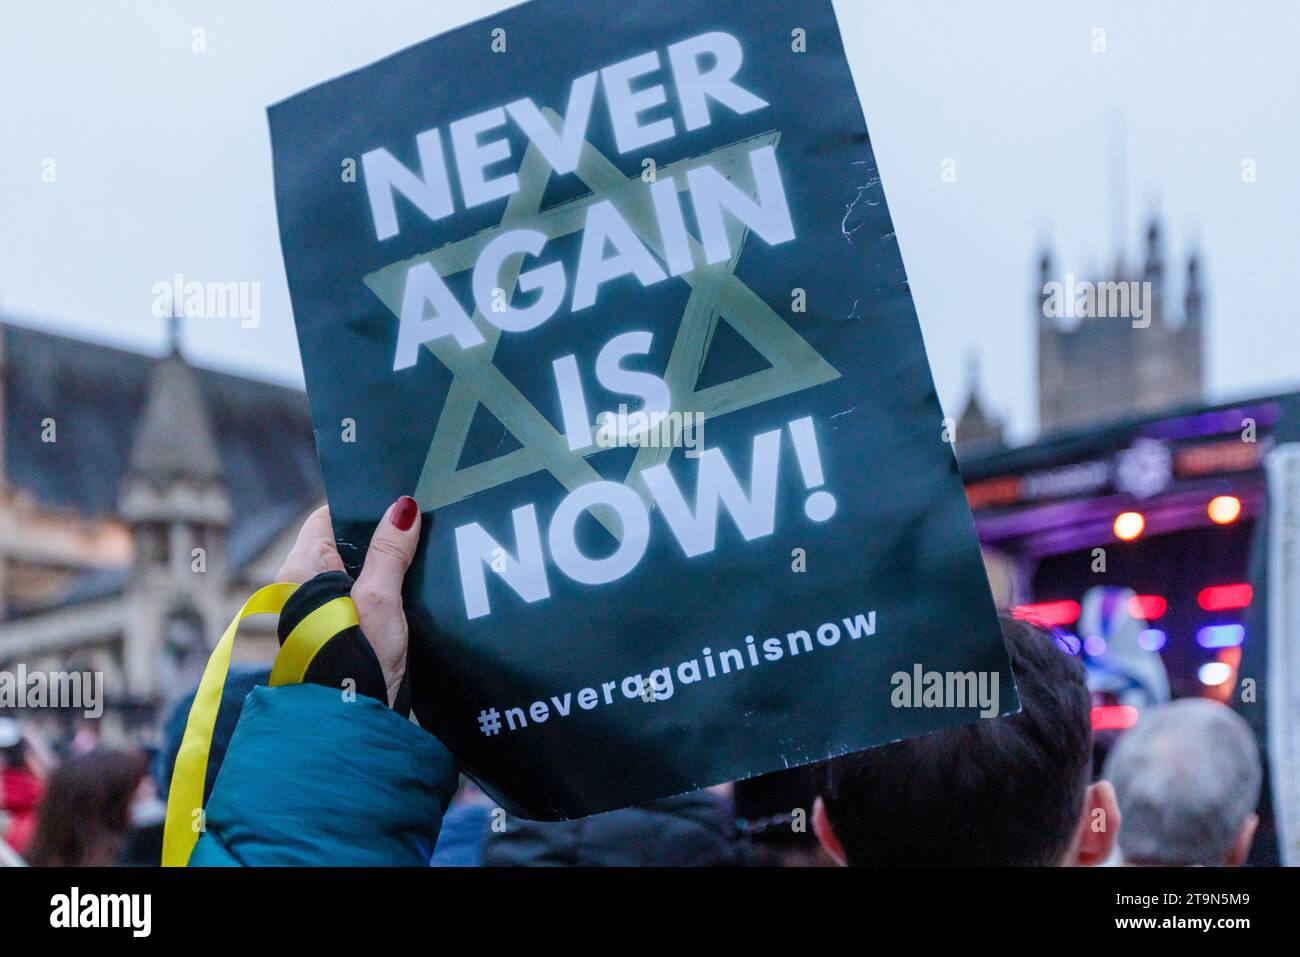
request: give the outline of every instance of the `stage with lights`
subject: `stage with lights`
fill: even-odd
[[[1276,440],[1277,424],[1300,408],[1300,394],[1181,412],[1053,437],[1034,444],[961,461],[967,492],[998,599],[1018,616],[1056,628],[1059,641],[1085,657],[1094,691],[1094,726],[1102,731],[1130,726],[1144,704],[1191,695],[1226,698],[1236,684],[1254,591],[1251,579],[1252,542],[1268,500],[1263,462]]]

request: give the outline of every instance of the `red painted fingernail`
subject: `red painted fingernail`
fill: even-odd
[[[411,528],[419,512],[419,508],[416,500],[409,496],[402,496],[396,503],[389,520],[397,529],[404,532]]]

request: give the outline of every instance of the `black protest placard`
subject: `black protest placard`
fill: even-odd
[[[280,230],[317,440],[340,551],[354,569],[388,504],[413,489],[425,516],[422,546],[406,584],[416,716],[508,810],[542,819],[580,816],[813,761],[1016,709],[1016,697],[952,448],[948,441],[878,171],[829,0],[681,0],[659,5],[536,0],[415,46],[270,109]]]

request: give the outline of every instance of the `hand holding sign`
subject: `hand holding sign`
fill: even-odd
[[[792,7],[777,0],[679,0],[670,19],[626,4],[537,0],[417,46],[274,107],[271,115],[282,238],[318,441],[338,541],[382,543],[383,511],[394,493],[411,486],[427,520],[406,584],[415,715],[509,811],[530,817],[574,817],[732,780],[978,719],[977,709],[903,711],[890,704],[891,674],[941,670],[1004,672],[1007,661],[951,448],[942,441],[942,419],[871,148],[827,0]],[[339,152],[359,157],[364,188],[338,176]],[[707,441],[679,442],[686,420],[708,423]],[[358,422],[356,443],[331,440],[341,418]],[[1014,685],[1005,674],[996,711],[1015,709]],[[500,55],[484,39],[498,26],[514,39]],[[341,558],[355,568],[360,550],[347,545]]]
[[[390,704],[394,702],[406,669],[408,650],[408,627],[403,608],[401,592],[404,577],[414,556],[420,529],[420,516],[417,502],[404,495],[389,508],[372,538],[366,561],[351,593],[362,630],[378,658],[382,670]],[[345,570],[335,546],[328,507],[321,507],[307,518],[293,547],[275,578],[277,582],[301,584],[325,572]]]

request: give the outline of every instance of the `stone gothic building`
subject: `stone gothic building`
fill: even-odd
[[[1140,270],[1118,261],[1109,279],[1095,279],[1095,283],[1126,283],[1147,301],[1149,313],[1136,322],[1129,316],[1096,315],[1080,319],[1069,329],[1046,308],[1048,284],[1067,279],[1055,273],[1050,249],[1040,259],[1038,294],[1035,299],[1037,315],[1039,432],[1048,434],[1090,424],[1199,403],[1203,393],[1202,339],[1203,335],[1202,294],[1198,260],[1194,254],[1187,260],[1181,313],[1173,307],[1169,294],[1159,223],[1153,219],[1147,231],[1145,255]]]
[[[955,441],[957,450],[964,457],[1004,447],[1004,423],[984,407],[981,395],[978,356],[972,355],[968,363],[968,397],[957,424]]]
[[[161,360],[3,322],[0,341],[0,671],[90,671],[104,674],[104,715],[94,729],[107,740],[149,737],[162,710],[196,682],[213,644],[248,595],[272,579],[306,514],[323,500],[306,398],[303,392],[191,367],[175,344]],[[276,646],[273,622],[251,619],[242,628],[235,657],[270,661]],[[80,711],[21,715],[65,732],[78,726]]]
[[[1042,436],[1202,402],[1204,379],[1203,345],[1204,327],[1202,278],[1197,255],[1187,257],[1178,307],[1168,278],[1159,221],[1152,218],[1147,229],[1144,255],[1139,269],[1119,258],[1109,278],[1082,278],[1056,272],[1051,249],[1042,251],[1033,302],[1037,350],[1037,380],[1039,432]],[[957,426],[957,440],[963,456],[985,452],[1001,444],[1001,427],[984,408],[973,377],[970,394]],[[1127,304],[1123,316],[1106,309],[1118,302]]]

